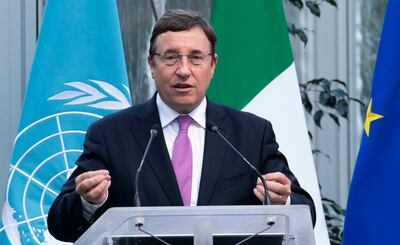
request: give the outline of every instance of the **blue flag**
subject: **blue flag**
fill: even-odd
[[[79,0],[61,1],[57,0],[49,0],[46,7],[24,103],[17,136],[15,140],[13,156],[10,166],[5,198],[0,224],[0,244],[56,244],[56,240],[50,236],[47,230],[47,213],[63,184],[75,168],[75,161],[82,151],[82,143],[89,124],[107,114],[127,107],[131,104],[119,22],[115,0],[99,0],[95,1]]]
[[[391,244],[399,244],[400,198],[399,180],[400,176],[400,25],[400,0],[389,0],[387,6],[378,53],[372,89],[372,93],[364,125],[365,129],[352,180],[347,208],[344,231],[343,245]]]

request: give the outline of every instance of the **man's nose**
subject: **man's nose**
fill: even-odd
[[[187,56],[182,56],[181,60],[177,63],[178,67],[176,73],[178,76],[186,78],[186,77],[190,76],[191,72],[190,67],[190,62]]]

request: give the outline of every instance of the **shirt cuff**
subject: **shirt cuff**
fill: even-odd
[[[101,203],[99,204],[93,204],[84,199],[82,196],[80,196],[82,204],[82,214],[85,219],[89,221],[90,219],[96,211],[98,209],[106,202],[107,198]]]
[[[289,195],[285,204],[286,205],[290,205],[291,203],[291,196]]]

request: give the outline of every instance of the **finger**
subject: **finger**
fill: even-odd
[[[100,170],[92,171],[90,171],[83,173],[77,177],[80,177],[84,179],[93,177],[99,175],[109,175],[109,171],[104,169]]]
[[[105,180],[100,183],[94,188],[87,192],[86,195],[91,196],[93,198],[97,198],[104,194],[108,189],[109,181]]]
[[[108,181],[107,186],[106,187],[100,195],[103,195],[108,193],[108,189],[109,189],[111,185],[111,181]]]
[[[95,176],[101,175],[108,176],[109,176],[109,171],[107,170],[99,170],[95,171],[89,171],[81,174],[75,179],[75,183],[79,183],[86,179],[91,178]]]
[[[82,194],[84,194],[92,190],[93,189],[102,182],[104,181],[108,181],[108,179],[101,175],[99,176],[97,176],[87,179],[84,180],[76,186],[76,189],[77,193]]]
[[[111,181],[108,181],[108,184],[106,189],[102,192],[100,196],[101,200],[106,200],[108,197],[108,191],[111,185]]]
[[[279,172],[273,172],[275,173],[270,173],[262,175],[262,177],[263,177],[265,181],[278,181],[281,176],[279,175],[283,175],[285,178],[286,176],[282,174]],[[257,179],[257,184],[262,184],[262,182],[260,178]]]
[[[282,205],[286,203],[288,196],[289,195],[281,195],[277,193],[270,191],[268,191],[271,201],[272,204],[278,204]]]
[[[287,200],[288,197],[289,196],[284,194],[282,195],[272,191],[268,191],[268,194],[272,204],[281,205],[285,204]],[[254,193],[260,201],[264,201],[264,194],[265,194],[263,186],[258,185],[253,191]]]
[[[280,195],[290,195],[291,193],[291,186],[288,184],[284,185],[278,182],[271,181],[267,181],[267,186],[268,190],[276,193]]]
[[[254,188],[253,191],[254,195],[262,202],[264,201],[264,192],[258,192],[260,191],[256,188]]]
[[[268,181],[273,181],[278,182],[284,184],[290,183],[291,182],[287,177],[287,176],[280,172],[275,172],[273,173],[269,173],[264,175],[264,178]]]
[[[109,181],[109,177],[108,179],[107,176],[103,175],[98,175],[87,179],[85,179],[76,185],[76,192],[80,194],[83,194],[89,191],[94,188],[100,183],[103,181]]]
[[[259,178],[257,178],[257,185],[259,185],[263,186],[263,183],[261,179]],[[267,175],[263,175],[264,180],[266,184],[268,184],[267,181],[268,180],[264,177]]]
[[[291,191],[291,185],[289,184],[284,185],[278,182],[274,181],[266,181],[266,183],[268,190],[269,190],[282,195],[290,195]],[[261,184],[261,180],[258,184],[257,182],[257,187],[259,186],[263,187],[262,182]]]
[[[104,180],[94,188],[92,189],[88,192],[83,195],[84,198],[89,201],[93,203],[99,203],[103,202],[105,197],[106,197],[107,191],[108,193],[109,182],[108,180]]]

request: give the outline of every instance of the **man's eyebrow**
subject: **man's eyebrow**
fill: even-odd
[[[167,52],[174,53],[179,53],[179,51],[178,50],[173,48],[174,49],[168,49],[163,52],[165,53],[169,53]]]
[[[205,53],[203,51],[196,49],[195,49],[190,52],[191,53]]]
[[[178,49],[172,48],[170,49],[168,49],[163,52],[164,53],[179,53]],[[200,53],[204,53],[204,52],[198,49],[192,49],[194,50],[189,50],[191,51],[187,53],[193,54],[193,53],[197,54]]]

